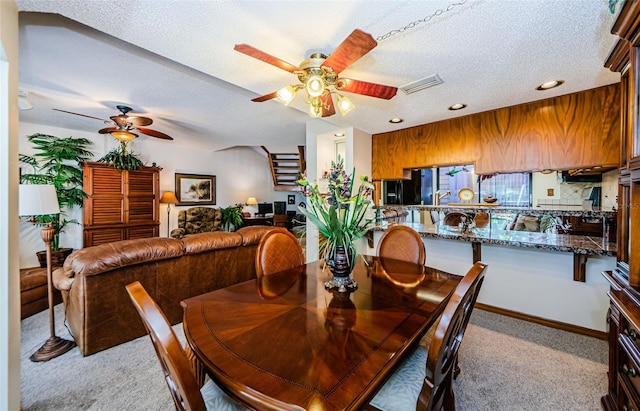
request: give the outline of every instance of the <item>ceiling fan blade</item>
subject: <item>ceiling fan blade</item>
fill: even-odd
[[[331,116],[335,114],[335,108],[331,94],[327,94],[328,96],[326,100],[327,101],[323,101],[322,109],[322,113],[321,117],[327,117]]]
[[[257,102],[262,102],[270,100],[277,97],[277,91],[275,91],[273,92],[253,99],[250,101]]]
[[[105,120],[105,119],[87,115],[82,114],[68,111],[63,110],[59,109],[53,108],[53,110],[69,114],[81,116],[93,119],[99,120],[103,122],[108,122],[108,120]]]
[[[110,117],[111,120],[118,125],[126,125],[128,124],[134,126],[145,126],[150,125],[154,122],[151,118],[136,116],[130,116],[121,114],[119,115]]]
[[[255,58],[279,68],[292,73],[295,71],[301,70],[298,67],[284,61],[266,53],[246,44],[238,44],[234,46],[234,50],[238,51],[251,57]]]
[[[167,140],[173,140],[173,138],[166,134],[155,130],[144,128],[137,128],[135,129],[142,133],[150,136]]]
[[[101,134],[107,134],[118,130],[120,128],[113,126],[111,127],[107,127],[99,130],[98,132]]]
[[[393,87],[379,84],[366,82],[347,78],[339,78],[338,83],[337,90],[358,94],[384,99],[388,100],[394,97],[397,92],[397,87]]]
[[[359,59],[375,47],[376,47],[377,43],[370,34],[364,32],[358,29],[355,29],[331,54],[322,64],[323,67],[330,67],[338,74],[350,65]]]

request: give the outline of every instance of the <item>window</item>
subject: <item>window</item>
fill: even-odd
[[[500,205],[514,207],[531,207],[531,173],[506,173],[504,174],[499,174],[479,176],[480,198],[489,197],[489,196],[497,198]]]
[[[465,187],[474,190],[475,196],[472,202],[482,203],[482,199],[486,197],[496,197],[500,206],[519,207],[531,207],[531,173],[511,173],[487,175],[475,175],[473,165],[461,165],[463,166],[442,167],[438,168],[438,188],[441,196],[450,191],[448,196],[441,198],[441,204],[461,202],[458,198],[458,192]]]

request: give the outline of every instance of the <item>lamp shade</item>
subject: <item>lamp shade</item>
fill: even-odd
[[[56,214],[60,213],[59,205],[55,187],[54,185],[25,185],[21,184],[19,187],[19,216],[30,216]]]
[[[168,191],[164,191],[160,199],[160,203],[176,204],[178,203],[178,199],[176,197],[174,192]]]
[[[277,91],[277,97],[279,101],[285,105],[289,105],[294,99],[297,92],[297,89],[290,85],[284,87]]]
[[[350,112],[354,107],[353,103],[346,97],[341,95],[337,95],[337,106],[340,112],[343,116]]]
[[[109,133],[118,140],[124,142],[126,142],[138,137],[138,135],[134,133],[132,133],[126,130],[119,130]]]
[[[246,204],[249,205],[257,205],[258,203],[256,198],[254,197],[249,197],[247,200]]]

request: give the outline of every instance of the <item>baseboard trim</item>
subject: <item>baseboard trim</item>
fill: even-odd
[[[599,331],[583,327],[548,319],[543,318],[522,313],[476,302],[475,308],[490,312],[491,312],[518,319],[535,323],[553,328],[571,332],[596,338],[603,340],[607,340],[608,336],[606,332]]]

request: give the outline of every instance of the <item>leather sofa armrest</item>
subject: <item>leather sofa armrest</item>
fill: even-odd
[[[74,281],[74,273],[72,267],[61,267],[54,270],[52,274],[52,280],[54,287],[62,291],[66,291],[70,290],[72,285]]]

